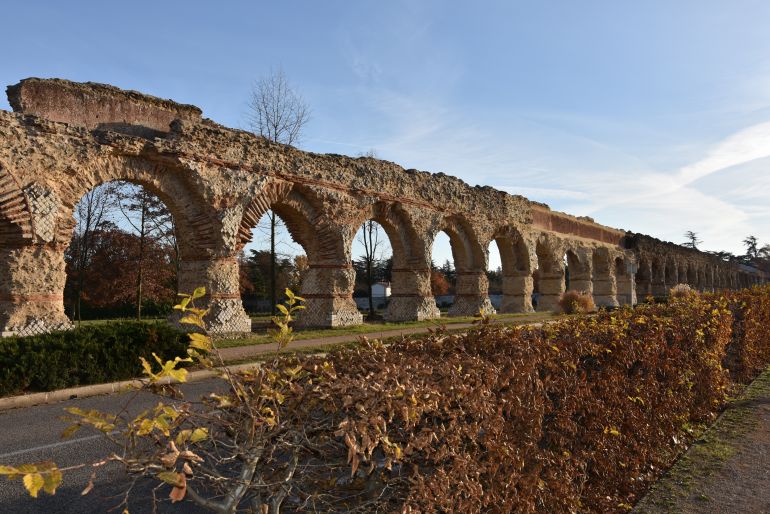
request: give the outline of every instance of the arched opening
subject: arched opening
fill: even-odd
[[[355,273],[355,283],[353,296],[359,309],[367,314],[365,318],[369,321],[383,319],[384,312],[387,307],[392,291],[391,287],[393,264],[393,253],[388,235],[382,225],[376,221],[370,219],[364,221],[354,237],[352,247],[352,262]]]
[[[499,244],[494,240],[489,243],[487,250],[487,264],[486,275],[488,283],[488,295],[492,304],[497,310],[501,309],[502,304],[504,281],[504,275]]]
[[[638,295],[645,299],[652,294],[651,291],[651,264],[648,258],[644,255],[639,258],[639,264],[635,278],[636,290]]]
[[[454,302],[455,298],[457,278],[457,271],[455,267],[454,253],[449,234],[441,230],[435,237],[431,249],[431,291],[435,298],[436,305],[443,314],[447,313]]]
[[[651,265],[652,295],[658,298],[666,296],[668,293],[668,288],[666,282],[666,276],[665,267],[658,258],[653,258]]]
[[[279,206],[274,209],[267,209],[250,231],[249,241],[243,247],[238,257],[239,267],[239,287],[244,308],[258,328],[270,324],[270,316],[276,313],[276,305],[283,302],[287,288],[299,294],[302,282],[309,268],[307,252],[297,240],[296,232],[301,232],[303,223],[298,214],[286,206]],[[288,225],[283,216],[289,219]]]
[[[591,294],[593,289],[590,268],[587,262],[582,262],[575,251],[571,249],[566,251],[563,257],[564,274],[565,290],[573,290],[581,292],[586,292]]]
[[[490,300],[495,308],[503,312],[531,312],[533,308],[532,300],[533,292],[533,282],[529,248],[519,232],[514,227],[504,227],[498,231],[489,246],[488,271]],[[500,283],[498,290],[497,279]]]
[[[142,185],[125,181],[113,181],[96,186],[83,195],[73,208],[74,225],[69,246],[65,251],[66,281],[64,291],[65,312],[74,320],[121,318],[164,318],[171,312],[178,286],[177,281],[181,259],[177,226],[169,207],[159,198],[158,193]]]
[[[488,299],[487,260],[486,253],[479,242],[471,225],[463,218],[459,216],[450,216],[443,220],[441,232],[445,232],[448,237],[453,261],[455,279],[454,284],[454,295],[452,303],[447,312],[451,316],[476,316],[479,312],[492,313],[496,312]],[[432,260],[436,260],[435,251],[446,251],[445,241],[437,233],[431,249]],[[449,258],[445,253],[439,257],[445,264]]]
[[[698,289],[698,271],[693,265],[689,265],[687,273],[687,283],[694,289]]]
[[[679,278],[675,261],[672,259],[667,259],[665,266],[665,278],[667,286],[673,286],[679,283]]]

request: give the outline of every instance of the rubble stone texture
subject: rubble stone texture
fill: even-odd
[[[593,220],[551,211],[546,205],[486,187],[471,187],[455,177],[413,170],[372,158],[308,153],[203,119],[199,108],[99,84],[32,78],[7,89],[13,112],[0,111],[0,330],[4,335],[37,333],[71,327],[61,303],[65,280],[64,253],[72,235],[74,206],[86,192],[107,181],[124,180],[145,186],[168,205],[178,227],[182,262],[179,280],[182,291],[206,286],[210,329],[216,333],[248,332],[251,324],[240,301],[237,256],[251,236],[251,230],[268,208],[277,212],[308,256],[309,268],[300,290],[307,304],[298,321],[300,325],[334,327],[363,322],[352,296],[355,275],[351,265],[351,247],[356,231],[365,220],[376,220],[387,232],[393,251],[393,294],[385,316],[390,321],[425,320],[441,316],[430,291],[431,248],[435,236],[443,230],[450,238],[457,273],[456,298],[449,315],[472,315],[495,312],[488,298],[486,274],[489,244],[497,244],[503,262],[503,312],[531,312],[534,291],[538,310],[554,310],[565,287],[592,292],[598,305],[635,304],[637,297],[666,294],[669,287],[682,281],[702,290],[743,287],[768,279],[755,270],[726,263],[704,253],[597,224]]]

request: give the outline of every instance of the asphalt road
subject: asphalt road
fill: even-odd
[[[132,393],[117,394],[70,400],[61,403],[0,412],[0,465],[14,465],[52,460],[60,467],[93,462],[108,456],[119,449],[94,430],[83,428],[70,439],[61,439],[61,432],[70,424],[60,419],[65,407],[74,406],[84,409],[96,409],[106,412],[120,412]],[[94,488],[86,497],[79,494],[87,485],[92,469],[84,469],[65,473],[63,482],[53,497],[41,492],[37,499],[30,498],[19,479],[12,481],[0,476],[0,513],[82,513],[113,512],[122,513],[126,505],[121,505],[124,494],[131,484],[130,480],[121,470],[119,464],[112,464],[98,469]],[[158,483],[146,480],[133,486],[128,509],[131,514],[152,513],[152,488]],[[203,511],[190,502],[171,504],[167,498],[171,486],[163,485],[156,493],[159,500],[157,513],[194,513]],[[217,378],[183,385],[185,399],[195,400],[222,386]],[[131,412],[135,413],[157,404],[158,397],[141,392],[132,402]]]

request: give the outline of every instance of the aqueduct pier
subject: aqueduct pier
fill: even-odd
[[[760,271],[721,260],[712,255],[550,210],[548,206],[486,187],[472,187],[452,176],[404,169],[393,163],[371,158],[316,154],[273,143],[247,132],[227,128],[203,118],[199,108],[99,84],[30,78],[8,88],[8,97],[14,112],[0,111],[0,333],[24,335],[71,327],[63,306],[65,275],[64,251],[70,241],[74,224],[73,209],[83,195],[100,184],[115,180],[129,181],[148,188],[165,202],[176,221],[182,263],[179,277],[180,291],[206,285],[212,333],[250,332],[250,322],[240,300],[237,257],[263,213],[271,208],[281,216],[295,241],[304,248],[310,265],[300,293],[308,300],[298,323],[309,326],[341,326],[363,322],[352,296],[355,275],[351,265],[351,243],[363,221],[376,220],[388,234],[393,252],[392,295],[385,317],[392,321],[421,320],[440,316],[430,288],[431,247],[440,230],[449,234],[457,274],[456,297],[449,315],[469,315],[492,310],[487,291],[487,250],[492,240],[498,245],[504,274],[502,312],[532,311],[533,271],[538,270],[539,310],[552,310],[565,288],[565,257],[568,264],[570,288],[592,292],[598,305],[634,304],[642,295],[665,295],[672,285],[685,282],[700,290],[745,287],[768,280]]]

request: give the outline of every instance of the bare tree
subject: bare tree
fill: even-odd
[[[282,70],[272,70],[268,76],[259,80],[253,87],[249,104],[249,120],[252,131],[274,142],[291,145],[297,144],[300,139],[302,131],[310,118],[310,109],[303,99],[291,86]]]
[[[697,245],[699,245],[702,241],[697,237],[697,233],[691,231],[687,231],[684,235],[686,241],[681,245],[688,248],[697,249]]]
[[[302,97],[291,86],[281,68],[271,71],[269,75],[259,80],[253,87],[248,107],[248,119],[253,132],[274,142],[290,145],[294,145],[299,142],[304,127],[310,119],[310,109]],[[277,217],[273,211],[269,209],[268,214],[270,226],[271,275],[270,286],[271,305],[275,306],[277,302],[276,273],[276,237]]]
[[[143,289],[146,243],[149,238],[160,240],[165,240],[172,244],[175,250],[177,271],[179,262],[179,256],[174,224],[172,216],[163,202],[157,197],[143,188],[129,183],[118,183],[116,190],[117,205],[127,222],[139,236],[139,246],[137,258],[136,299],[136,316],[140,321],[143,296]]]
[[[72,267],[76,275],[76,297],[73,307],[73,318],[81,322],[81,303],[83,292],[83,285],[93,251],[93,233],[101,228],[106,223],[109,212],[114,203],[115,186],[111,184],[105,184],[96,187],[84,195],[77,205],[75,211],[76,225],[70,251]]]
[[[374,280],[373,273],[373,269],[377,261],[381,259],[381,252],[384,242],[380,238],[379,226],[374,220],[366,220],[361,227],[362,233],[358,240],[364,246],[364,254],[361,259],[365,267],[369,307],[369,315],[372,319],[375,314],[375,307],[373,301],[373,293],[372,288]]]

